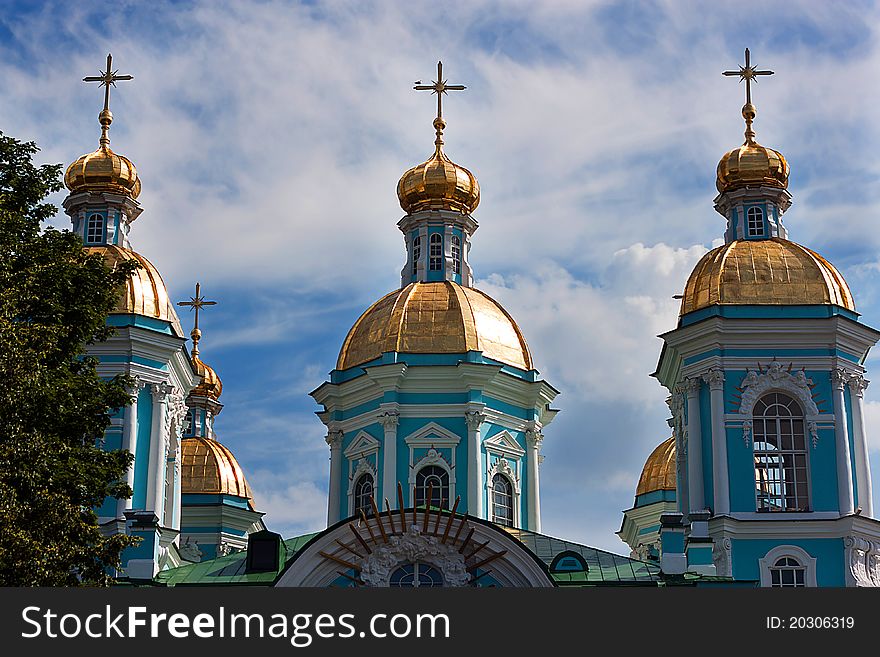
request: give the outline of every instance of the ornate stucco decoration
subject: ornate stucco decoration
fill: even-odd
[[[859,537],[849,536],[844,539],[846,557],[847,577],[856,587],[880,587],[880,542],[872,541]]]
[[[817,424],[819,410],[812,396],[813,381],[807,378],[803,370],[792,372],[777,361],[772,361],[763,372],[748,371],[739,388],[742,392],[739,414],[743,423],[743,437],[745,445],[749,448],[752,436],[752,420],[754,407],[759,398],[769,391],[782,391],[791,395],[801,403],[805,410],[805,419],[814,449],[818,443],[818,429]]]
[[[417,561],[430,564],[442,572],[445,586],[458,587],[467,585],[470,578],[466,568],[464,556],[453,545],[442,543],[438,537],[422,533],[416,525],[411,525],[405,533],[389,537],[389,541],[368,555],[361,564],[360,577],[365,585],[377,587],[388,587],[392,572],[400,565]]]
[[[727,577],[732,577],[732,561],[731,557],[732,545],[731,539],[727,537],[715,539],[713,547],[713,561],[715,565],[717,575]]]

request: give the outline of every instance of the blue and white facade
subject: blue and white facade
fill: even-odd
[[[880,332],[860,322],[844,280],[823,258],[788,240],[782,217],[792,198],[786,190],[788,170],[782,159],[784,177],[775,182],[765,172],[763,180],[723,182],[719,164],[719,191],[714,206],[728,221],[724,245],[706,255],[689,279],[677,328],[663,335],[664,345],[655,377],[669,390],[677,455],[677,511],[661,517],[662,568],[667,574],[688,571],[756,582],[763,586],[880,586],[880,523],[875,519],[863,402],[867,352],[880,338]],[[763,148],[748,140],[742,150]]]

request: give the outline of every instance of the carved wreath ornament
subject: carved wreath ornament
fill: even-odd
[[[427,563],[437,568],[442,572],[445,586],[458,587],[467,585],[469,578],[463,555],[451,545],[442,543],[436,536],[422,534],[417,525],[411,525],[405,534],[390,536],[388,543],[376,549],[362,562],[360,576],[366,585],[377,587],[388,587],[392,572],[400,565],[417,561]]]
[[[759,398],[771,390],[781,390],[789,393],[806,407],[806,422],[814,449],[818,443],[818,430],[816,421],[819,411],[812,397],[813,380],[807,378],[803,369],[792,373],[776,361],[772,361],[763,373],[748,371],[739,388],[743,391],[739,411],[743,421],[743,438],[746,448],[750,446],[753,425],[752,416],[754,407]]]

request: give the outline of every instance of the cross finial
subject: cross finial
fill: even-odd
[[[757,76],[768,76],[775,73],[769,70],[757,70],[750,62],[750,52],[747,47],[745,50],[745,65],[734,71],[724,71],[722,74],[726,76],[738,76],[741,81],[746,81],[746,103],[743,108],[742,112],[747,124],[746,135],[746,139],[747,143],[753,143],[755,135],[750,126],[756,115],[756,110],[751,101],[751,82],[754,80],[757,84]]]
[[[100,141],[101,145],[105,146],[109,145],[109,139],[108,135],[109,127],[112,122],[112,114],[109,109],[110,97],[110,85],[115,86],[115,83],[120,80],[132,80],[134,76],[128,75],[118,75],[118,70],[112,70],[112,54],[107,54],[106,71],[101,71],[99,76],[87,76],[82,79],[86,82],[97,82],[105,88],[104,101],[104,106],[99,116],[99,121],[102,126],[102,135]]]
[[[193,341],[192,356],[194,357],[199,354],[198,345],[201,336],[201,332],[199,328],[199,311],[205,306],[216,305],[217,301],[206,301],[205,297],[201,296],[200,283],[197,281],[195,289],[195,297],[190,297],[190,301],[181,301],[176,305],[190,307],[190,310],[195,312],[194,323],[194,327],[190,334]]]
[[[442,117],[442,97],[450,90],[463,90],[467,87],[463,85],[453,85],[447,84],[443,78],[442,67],[442,61],[438,61],[437,74],[437,79],[430,85],[423,85],[420,80],[416,82],[413,88],[416,90],[427,90],[437,94],[437,115],[434,120],[434,124],[437,134],[437,138],[434,142],[438,147],[442,145],[442,132],[445,127],[445,122]]]

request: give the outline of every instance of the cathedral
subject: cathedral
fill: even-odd
[[[791,204],[788,163],[782,154],[756,142],[750,84],[758,74],[746,55],[746,66],[724,74],[739,76],[746,86],[745,143],[721,156],[714,207],[725,218],[724,244],[706,253],[684,284],[678,325],[661,336],[664,342],[654,377],[669,391],[671,435],[649,455],[618,534],[630,550],[627,557],[542,534],[540,484],[543,440],[566,441],[551,430],[557,390],[540,376],[520,326],[499,303],[475,287],[469,249],[476,234],[480,187],[473,173],[446,155],[442,97],[464,86],[446,84],[440,63],[434,84],[414,87],[437,95],[433,154],[403,174],[397,186],[405,256],[398,287],[368,307],[348,331],[328,379],[312,392],[330,453],[327,528],[287,540],[266,528],[242,468],[214,430],[222,389],[221,377],[200,356],[199,309],[208,304],[199,289],[184,305],[196,312],[189,345],[161,276],[145,257],[132,250],[130,228],[139,215],[141,182],[132,161],[110,149],[109,89],[120,79],[110,64],[97,80],[106,88],[99,147],[67,168],[65,209],[87,250],[103,254],[108,265],[135,259],[139,264],[108,324],[117,330],[110,340],[90,347],[103,377],[125,372],[135,378],[131,405],[118,411],[106,433],[106,449],[128,449],[136,458],[126,478],[134,493],[128,500],[108,500],[97,512],[104,532],[125,532],[143,539],[123,553],[120,581],[165,586],[245,585],[338,587],[769,586],[880,586],[880,523],[874,517],[862,399],[866,356],[880,334],[860,321],[846,280],[824,257],[791,240],[781,218]]]

